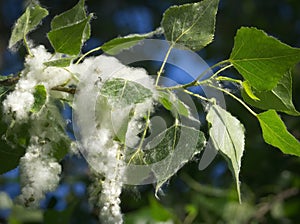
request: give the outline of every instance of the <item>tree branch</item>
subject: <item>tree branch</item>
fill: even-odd
[[[2,80],[0,80],[0,86],[12,86],[16,84],[20,79],[20,76],[13,76],[15,77],[10,77],[6,79]],[[52,88],[51,89],[51,90],[64,92],[74,95],[76,92],[76,88],[74,87],[69,87],[71,88],[68,87],[60,86],[56,86]]]

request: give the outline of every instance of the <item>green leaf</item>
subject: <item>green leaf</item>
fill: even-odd
[[[16,168],[19,164],[19,162],[20,158],[24,155],[25,151],[25,149],[20,147],[13,147],[3,140],[1,138],[0,143],[0,175],[9,171]]]
[[[244,128],[240,121],[234,117],[228,112],[217,105],[210,106],[210,108],[206,118],[211,125],[209,133],[214,145],[216,149],[220,151],[227,161],[230,168],[236,181],[236,185],[239,199],[240,203],[241,201],[239,181],[239,174],[241,166],[241,159],[243,154],[245,141],[244,143]]]
[[[146,38],[149,38],[157,34],[161,34],[163,29],[159,28],[151,32],[143,34],[132,34],[122,37],[118,37],[111,40],[105,43],[101,46],[101,49],[107,54],[111,55],[115,55],[121,52],[122,50],[131,48],[132,47],[139,43],[142,40]]]
[[[159,97],[158,99],[160,103],[164,106],[164,108],[170,111],[174,114],[178,114],[188,117],[190,116],[190,112],[188,106],[181,101],[174,93],[170,92],[159,91]]]
[[[155,221],[166,222],[169,220],[174,220],[175,216],[174,218],[175,215],[169,211],[158,202],[155,198],[151,197],[149,197],[150,210],[151,216]]]
[[[48,33],[48,37],[52,45],[56,52],[71,55],[78,55],[80,52],[82,45],[84,41],[84,31],[91,18],[91,16],[88,17],[80,22],[73,25],[67,26],[57,29],[53,30]]]
[[[261,113],[257,115],[258,120],[259,120],[265,142],[280,149],[283,153],[293,155],[300,156],[300,144],[298,140],[292,135],[288,132],[285,125],[278,115],[275,110],[268,110],[268,111]]]
[[[83,20],[87,19],[87,15],[85,9],[84,0],[80,0],[73,8],[59,15],[55,16],[51,22],[51,29],[54,30],[60,29],[66,27],[71,26],[83,21]],[[91,24],[87,23],[82,36],[82,42],[84,42],[89,39],[90,35],[90,25]],[[92,16],[92,14],[89,15]]]
[[[34,113],[38,113],[42,108],[45,104],[47,100],[47,93],[46,89],[44,85],[38,85],[34,87],[36,88],[35,89],[33,95],[35,100],[33,105],[30,111]]]
[[[59,29],[66,26],[73,25],[87,18],[87,17],[84,4],[85,1],[84,0],[80,0],[72,9],[66,11],[61,14],[54,17],[51,22],[51,28],[52,30]]]
[[[237,32],[234,42],[234,46],[229,60],[242,76],[248,81],[251,86],[260,91],[271,90],[276,86],[278,82],[290,68],[300,61],[300,49],[291,47],[268,35],[263,31],[255,28],[241,27]]]
[[[104,52],[110,55],[115,55],[122,51],[123,49],[127,49],[135,45],[141,41],[142,40],[149,36],[148,34],[143,35],[135,34],[133,35],[131,35],[123,37],[118,37],[111,40],[103,44],[102,47],[101,47]]]
[[[27,123],[19,124],[14,124],[8,125],[3,120],[3,112],[1,106],[0,111],[0,136],[2,136],[0,139],[0,174],[7,172],[17,167],[19,163],[20,158],[24,155],[26,148],[29,142],[30,136],[27,130],[31,127]]]
[[[76,57],[69,57],[67,58],[63,58],[50,61],[44,63],[45,66],[62,67],[68,67],[75,58]]]
[[[181,44],[191,49],[196,51],[201,49],[207,45],[212,42],[214,36],[216,16],[219,0],[204,0],[197,3],[193,3],[176,6],[172,6],[164,13],[161,25],[163,28],[166,39],[174,43]]]
[[[147,98],[151,98],[153,94],[151,90],[136,82],[131,81],[120,78],[114,78],[106,81],[103,85],[101,89],[100,94],[108,99],[110,104],[116,106],[120,107],[144,102]]]
[[[277,111],[283,112],[294,116],[299,116],[300,114],[295,108],[292,101],[292,74],[289,72],[287,72],[278,83],[276,87],[269,91],[261,91],[253,90],[254,94],[258,97],[259,97],[260,101],[255,101],[250,98],[246,92],[242,91],[242,95],[245,102],[253,106],[264,110],[273,109]]]
[[[36,122],[41,126],[45,127],[49,130],[46,137],[46,141],[50,141],[51,148],[53,157],[57,159],[59,161],[63,159],[65,157],[69,150],[71,143],[71,141],[69,137],[66,132],[66,122],[61,115],[60,107],[63,107],[62,103],[58,104],[58,100],[51,97],[50,97],[47,104],[47,108],[45,106],[43,112],[39,118]]]
[[[176,213],[167,209],[158,202],[158,200],[153,197],[149,197],[149,202],[147,207],[141,207],[134,211],[126,213],[126,215],[124,218],[124,223],[130,223],[128,224],[135,223],[154,224],[181,223],[179,219],[176,215]]]
[[[161,186],[177,172],[181,167],[192,159],[194,155],[200,153],[204,146],[206,141],[204,134],[200,131],[190,127],[180,124],[175,123],[174,125],[168,128],[156,136],[145,146],[144,155],[144,161],[148,164],[153,164],[153,168],[152,170],[155,175],[157,180],[159,180],[156,185],[156,194]]]
[[[28,6],[26,10],[17,21],[12,31],[12,34],[9,41],[9,48],[12,48],[16,43],[25,38],[26,35],[37,27],[40,23],[42,19],[48,15],[48,11],[40,6],[31,4],[32,5]]]
[[[254,94],[252,89],[248,81],[244,81],[243,83],[242,81],[242,86],[244,91],[242,92],[245,92],[247,95],[248,96],[253,100],[255,101],[259,101],[260,99]]]

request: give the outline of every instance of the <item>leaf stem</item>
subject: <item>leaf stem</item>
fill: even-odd
[[[31,51],[26,37],[26,32],[24,32],[23,35],[23,41],[26,49],[29,55],[32,57],[34,56]],[[30,18],[29,12],[30,11],[26,10],[26,21],[24,31],[28,31],[27,30],[28,27],[27,27],[29,23],[29,16]]]
[[[25,47],[28,53],[31,57],[35,57],[34,56],[31,51],[27,40],[25,35],[23,39]]]
[[[215,80],[220,81],[227,81],[237,83],[241,85],[242,83],[242,81],[237,79],[235,79],[228,77],[222,76],[218,76],[220,77],[215,78]]]
[[[227,69],[233,65],[231,64],[230,64],[224,67],[217,71],[217,72],[207,79],[200,81],[199,80],[207,73],[211,70],[216,67],[218,67],[224,64],[229,62],[228,60],[224,60],[224,61],[219,62],[216,64],[208,68],[201,73],[196,79],[189,83],[185,84],[168,87],[159,87],[157,88],[162,90],[166,89],[170,90],[183,89],[181,88],[185,89],[189,87],[198,86],[205,84],[210,83],[210,80],[214,78],[215,76],[219,74],[223,71]]]
[[[75,64],[79,64],[85,57],[94,52],[101,50],[102,46],[98,46],[100,47],[97,47],[87,52],[80,57]]]
[[[198,94],[192,92],[186,89],[182,90],[186,93],[198,98],[201,100],[202,100],[213,103],[214,101],[211,99],[209,99]]]
[[[226,66],[225,66],[220,69],[209,78],[211,81],[213,79],[219,74],[225,70],[233,66],[234,65],[230,64]]]
[[[162,64],[159,71],[157,72],[157,76],[155,84],[155,86],[158,86],[158,84],[160,77],[163,72],[164,68],[170,54],[172,49],[173,49],[175,43],[172,43],[169,48],[165,56]]]
[[[199,81],[204,75],[214,68],[219,67],[224,64],[229,62],[229,60],[224,60],[222,61],[217,63],[203,71],[195,80],[195,81]],[[214,75],[209,78],[209,79],[214,76]]]
[[[229,92],[229,91],[213,85],[210,84],[206,85],[212,88],[216,89],[225,93],[230,96],[234,99],[236,100],[244,106],[250,113],[256,117],[257,115],[246,103],[239,98],[233,94]]]

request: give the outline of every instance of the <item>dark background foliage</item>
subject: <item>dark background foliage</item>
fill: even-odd
[[[154,201],[152,185],[125,189],[122,198],[122,208],[128,223],[138,223],[138,220],[153,220],[145,223],[153,223],[157,221],[165,221],[171,218],[186,223],[295,223],[300,220],[300,172],[300,159],[295,157],[282,154],[279,150],[265,144],[262,139],[260,130],[257,120],[250,116],[245,109],[227,97],[227,109],[240,119],[246,128],[246,149],[243,157],[240,177],[243,201],[242,205],[238,205],[233,179],[225,163],[221,158],[217,157],[209,167],[202,171],[198,171],[198,165],[196,161],[187,165],[170,181],[169,185],[164,187],[165,196],[161,196],[158,202]],[[242,26],[254,26],[264,30],[269,34],[294,47],[300,47],[300,0],[221,0],[217,17],[215,41],[199,53],[210,64],[228,58],[232,48],[234,36],[238,28]],[[62,162],[64,170],[62,183],[56,192],[49,194],[41,206],[44,212],[13,209],[0,209],[0,223],[14,220],[17,223],[95,223],[97,211],[93,210],[87,203],[88,168],[83,158],[69,157]],[[96,13],[92,23],[92,38],[84,45],[83,52],[87,51],[114,37],[127,34],[148,32],[158,27],[164,11],[171,5],[187,3],[191,1],[159,0],[147,0],[143,1],[131,0],[87,0],[88,11]],[[25,50],[21,49],[18,53],[11,53],[6,48],[13,23],[22,13],[26,2],[22,0],[2,0],[0,4],[0,75],[7,75],[21,70]],[[50,28],[50,18],[72,7],[78,1],[74,0],[55,0],[49,1],[43,0],[39,2],[50,11],[50,16],[44,21],[44,25],[29,36],[37,43],[46,45],[50,50],[50,46],[45,34]],[[18,169],[0,176],[0,192],[7,192],[13,199],[20,193],[18,182]],[[300,65],[294,68],[294,83],[293,90],[295,107],[300,111]],[[300,119],[281,114],[290,132],[300,140]],[[235,70],[229,70],[226,75],[236,75]]]

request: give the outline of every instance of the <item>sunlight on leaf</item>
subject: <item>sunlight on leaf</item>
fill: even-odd
[[[260,100],[253,92],[251,86],[250,86],[248,81],[244,81],[243,83],[242,81],[242,85],[244,92],[246,92],[249,97],[255,101],[259,101]]]
[[[292,135],[288,132],[285,125],[281,119],[278,115],[275,110],[268,110],[268,111],[258,114],[257,117],[260,123],[262,129],[263,135],[265,142],[280,149],[283,153],[293,155],[300,156],[300,144],[298,140]]]
[[[44,85],[37,85],[34,90],[35,90],[33,94],[35,100],[33,105],[30,111],[34,113],[36,113],[40,111],[45,104],[47,99],[47,93],[46,89]]]
[[[160,28],[156,30],[155,31],[143,34],[132,34],[122,37],[118,37],[111,40],[105,43],[101,46],[101,49],[107,54],[111,55],[115,55],[121,52],[122,50],[131,48],[132,47],[139,43],[142,40],[146,38],[149,38],[155,35],[155,34],[159,34],[163,31],[160,30],[162,29]]]
[[[48,11],[40,6],[38,5],[32,5],[28,6],[25,12],[17,21],[12,31],[12,34],[9,41],[9,48],[11,48],[18,42],[24,38],[29,32],[33,30],[39,25],[43,18],[47,16],[48,15]]]
[[[253,87],[258,90],[264,91],[273,89],[288,70],[300,61],[300,49],[291,47],[281,42],[273,37],[267,35],[264,31],[253,28],[243,27],[238,30],[234,40],[234,46],[229,60],[238,71],[249,83]]]
[[[151,90],[136,82],[131,81],[119,78],[114,78],[105,82],[102,87],[101,90],[100,94],[103,96],[107,97],[111,105],[120,106],[127,106],[133,104],[141,103],[145,101],[147,98],[151,98],[153,94]]]
[[[238,194],[239,201],[241,202],[239,174],[241,166],[241,159],[243,155],[245,143],[244,128],[238,119],[234,117],[228,112],[217,105],[210,106],[210,108],[206,118],[211,125],[209,132],[211,138],[213,142],[216,149],[220,151],[227,161],[230,168],[236,181],[236,185]]]
[[[299,116],[300,114],[295,108],[292,101],[292,74],[289,72],[287,72],[278,83],[276,87],[269,91],[261,91],[253,90],[253,93],[261,100],[259,101],[255,101],[250,98],[248,92],[242,91],[242,95],[245,102],[253,106],[264,110],[273,109],[277,111],[283,112],[287,114],[295,116]]]
[[[89,39],[91,31],[90,25],[90,21],[94,14],[87,15],[85,9],[84,0],[80,0],[77,5],[76,5],[71,9],[59,15],[55,16],[51,22],[51,30],[48,34],[48,38],[50,42],[54,48],[56,52],[72,55],[78,55],[82,46],[85,41]]]
[[[201,49],[207,45],[212,42],[214,36],[216,16],[219,0],[204,0],[197,3],[193,3],[176,6],[172,6],[164,12],[163,18],[161,24],[163,28],[166,39],[172,42],[172,43],[181,44],[195,51],[197,51]]]
[[[177,97],[174,93],[170,92],[159,91],[159,101],[164,107],[166,109],[172,112],[175,116],[175,118],[177,113],[186,117],[189,117],[190,115],[189,107]]]

